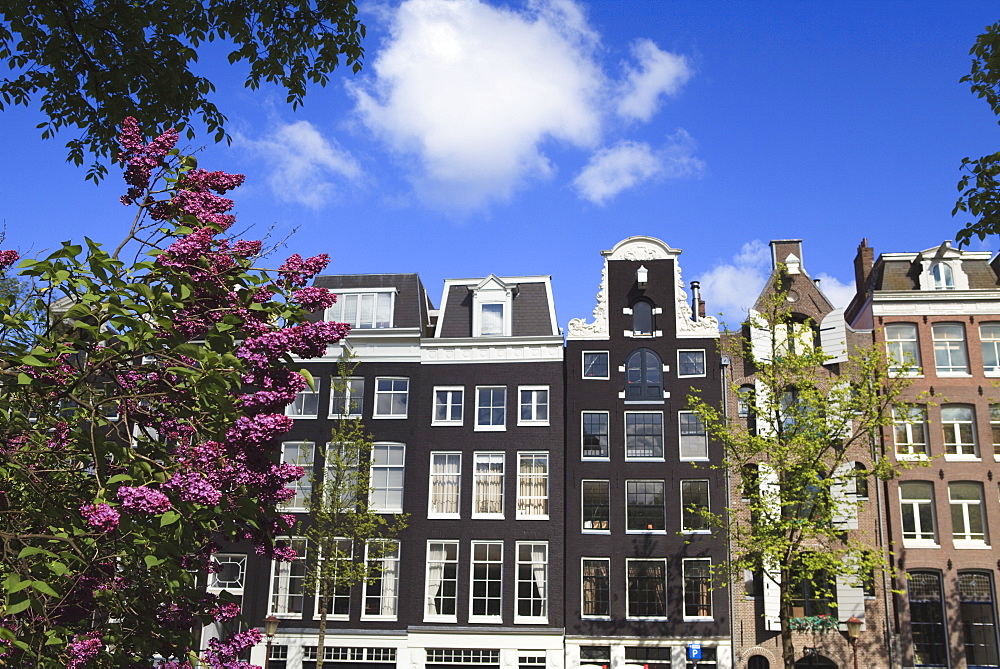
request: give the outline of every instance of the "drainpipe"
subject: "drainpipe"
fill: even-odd
[[[729,597],[730,613],[730,635],[732,662],[732,667],[738,667],[739,659],[737,651],[736,630],[736,588],[730,577]],[[723,416],[727,427],[730,421],[728,398],[728,374],[730,363],[728,356],[721,356],[721,371]],[[725,472],[725,482],[727,507],[732,509],[732,486],[730,469],[726,467]],[[729,529],[729,514],[727,513],[726,520],[727,524],[725,530],[726,538],[727,564],[732,552],[731,535]],[[693,282],[692,289],[696,290],[697,282]],[[696,293],[696,305],[698,298]]]

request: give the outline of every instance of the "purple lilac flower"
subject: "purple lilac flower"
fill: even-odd
[[[98,632],[92,632],[86,635],[76,635],[73,640],[69,645],[69,652],[70,658],[66,669],[77,669],[83,666],[96,656],[104,646],[102,641]]]
[[[101,532],[107,533],[117,528],[120,520],[120,516],[119,512],[106,503],[98,504],[85,504],[80,507],[80,511],[90,526]]]
[[[118,495],[122,508],[130,512],[157,515],[170,510],[171,504],[168,497],[162,492],[144,486],[140,487],[129,487],[125,486],[118,489]]]
[[[193,472],[182,472],[175,474],[163,487],[174,490],[182,501],[199,503],[208,506],[215,506],[221,499],[222,493],[210,484],[203,475]]]

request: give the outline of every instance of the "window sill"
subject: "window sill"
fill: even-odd
[[[611,616],[607,616],[601,615],[602,616],[592,615],[580,615],[581,620],[608,621],[612,619]]]
[[[476,616],[470,615],[468,619],[469,623],[490,623],[494,624],[503,623],[502,616]]]
[[[581,530],[581,534],[606,535],[610,535],[611,533],[610,529],[591,529],[585,528]]]
[[[506,425],[494,426],[484,425],[479,425],[477,424],[474,429],[474,431],[495,432],[506,431]]]
[[[588,462],[610,462],[610,456],[587,456],[583,455],[585,456],[581,456],[581,461]]]
[[[953,541],[955,549],[970,550],[990,550],[992,547],[984,541],[972,540],[956,540]]]
[[[984,370],[984,376],[989,377],[1000,377],[1000,370]]]
[[[524,521],[548,521],[550,518],[548,514],[542,515],[522,515],[518,514],[520,515],[516,515],[515,520]]]
[[[515,616],[514,620],[514,624],[521,624],[526,625],[530,624],[539,625],[548,625],[548,617],[519,617]]]
[[[937,542],[932,540],[924,540],[904,539],[903,544],[904,548],[920,548],[939,549],[941,545]]]
[[[711,458],[707,457],[699,457],[695,458],[679,458],[679,462],[709,462]]]
[[[548,420],[542,421],[527,420],[523,421],[518,419],[517,426],[524,426],[528,427],[535,426],[542,426],[546,427],[550,426],[550,422]]]
[[[682,378],[706,378],[708,374],[702,373],[700,374],[696,374],[686,375],[678,374],[677,378],[681,379]],[[689,620],[686,617],[685,620]]]
[[[708,616],[684,616],[683,619],[684,622],[714,622],[714,617]]]
[[[965,372],[959,372],[937,371],[936,373],[938,378],[972,378],[972,374]]]
[[[476,520],[504,520],[504,514],[480,514],[474,513],[471,515],[471,519]]]
[[[926,461],[930,459],[926,453],[897,453],[896,458],[901,461]]]
[[[652,399],[648,400],[625,400],[624,403],[626,405],[640,405],[644,404],[649,405],[664,405],[665,401],[661,399]]]
[[[462,426],[464,421],[432,421],[431,426]]]
[[[630,456],[626,455],[625,462],[665,462],[665,458],[661,456],[659,457],[654,456],[646,457],[634,456]]]
[[[382,616],[374,615],[367,615],[363,614],[359,617],[361,621],[395,621],[399,618],[395,615],[386,615]]]
[[[301,419],[314,419],[318,418],[318,415],[300,415],[284,414],[288,417],[296,420]]]
[[[371,419],[378,420],[404,420],[408,418],[408,415],[383,415],[373,414]]]
[[[651,617],[642,617],[626,616],[626,620],[638,621],[659,622],[664,622],[669,620],[666,616],[660,617],[653,616]]]
[[[681,533],[685,535],[711,535],[713,531],[704,529],[702,530],[684,530],[682,529]],[[688,618],[685,618],[686,621]]]
[[[277,618],[282,619],[296,620],[300,620],[304,617],[302,613],[284,613],[270,612],[270,614]]]
[[[370,508],[370,512],[378,514],[403,514],[403,508],[393,509],[380,509]]]
[[[338,614],[336,615],[332,614],[328,614],[326,619],[329,621],[346,621],[350,619],[350,615]],[[314,615],[313,620],[318,621],[323,618],[319,615]]]
[[[429,520],[436,519],[460,519],[461,515],[458,513],[451,514],[433,513],[428,513],[427,517]]]
[[[968,462],[980,462],[981,458],[974,454],[944,454],[944,461],[952,461],[959,462],[963,461]]]
[[[666,529],[658,530],[631,530],[627,529],[626,532],[627,535],[666,535]]]
[[[362,419],[362,414],[331,414],[328,417],[329,419],[342,420]]]
[[[426,616],[423,618],[423,622],[430,623],[457,623],[457,616]]]
[[[582,376],[581,379],[584,380],[609,380],[611,376]]]

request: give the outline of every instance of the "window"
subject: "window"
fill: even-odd
[[[408,401],[408,378],[384,378],[376,378],[375,401],[375,407],[373,418],[406,418]]]
[[[800,575],[792,584],[791,605],[793,617],[828,615],[833,614],[831,596],[834,588],[828,574],[822,570],[814,571],[811,575],[803,573],[799,569]]]
[[[608,433],[609,429],[609,414],[605,412],[582,412],[582,458],[609,458],[609,451]]]
[[[458,518],[460,514],[461,466],[461,453],[431,452],[431,463],[428,518],[434,518],[447,517]]]
[[[924,456],[928,454],[926,433],[926,412],[923,406],[912,406],[910,407],[893,407],[894,432],[896,453],[900,457],[919,456]]]
[[[964,631],[966,665],[970,667],[993,667],[1000,666],[1000,652],[998,652],[997,633],[992,579],[989,572],[959,572],[958,579],[960,602],[959,612]]]
[[[429,541],[427,545],[427,567],[426,586],[425,619],[455,621],[457,605],[457,589],[459,545],[457,541]]]
[[[642,413],[630,412],[625,414],[626,458],[663,459],[663,436],[662,413]]]
[[[964,326],[959,323],[934,323],[932,327],[932,335],[935,358],[936,371],[940,375],[968,374],[969,370],[965,344],[965,335]]]
[[[946,455],[978,457],[978,452],[975,437],[974,407],[967,405],[944,405],[941,409],[941,419],[944,436],[945,451]]]
[[[364,379],[355,377],[343,379],[333,378],[332,383],[330,410],[330,416],[337,418],[357,418],[363,416]]]
[[[853,466],[854,473],[854,477],[848,481],[847,492],[853,494],[856,500],[865,500],[869,499],[869,491],[868,470],[861,462],[855,462]],[[852,513],[858,513],[855,509]]]
[[[504,315],[505,304],[501,303],[488,303],[480,305],[480,321],[479,336],[500,336],[504,335],[504,324],[505,320]]]
[[[992,404],[989,409],[990,413],[990,419],[992,439],[994,447],[994,454],[995,458],[1000,459],[1000,404]]]
[[[663,402],[662,362],[656,353],[649,349],[640,349],[631,353],[626,360],[626,401],[652,401]]]
[[[518,425],[549,425],[549,391],[548,386],[520,386],[519,390],[520,400],[520,408],[518,420]]]
[[[899,372],[909,368],[912,373],[920,374],[919,369],[921,362],[919,350],[918,332],[916,324],[910,323],[893,323],[885,326],[885,335],[890,371]]]
[[[306,572],[307,539],[299,537],[278,537],[283,540],[296,552],[296,558],[289,562],[272,562],[271,571],[272,577],[270,599],[268,613],[280,618],[301,618],[304,610],[304,584]]]
[[[377,443],[373,445],[370,478],[371,490],[369,503],[371,510],[377,513],[402,513],[403,489],[405,461],[405,445],[398,444]]]
[[[582,607],[581,616],[586,617],[610,617],[610,558],[583,558],[582,563]]]
[[[324,575],[329,581],[329,589],[327,595],[326,608],[328,616],[340,619],[348,619],[350,611],[351,586],[340,582],[339,576],[343,569],[351,564],[353,557],[353,544],[351,540],[346,538],[337,538],[332,541],[332,546],[334,553],[332,571],[328,571],[331,567],[324,568]],[[322,606],[318,584],[316,590],[316,616],[318,619]],[[320,554],[318,560],[323,561],[330,559],[327,555]]]
[[[400,542],[393,540],[371,540],[366,545],[366,563],[370,569],[377,563],[378,568],[373,579],[364,584],[364,605],[363,618],[380,618],[395,619],[398,611],[399,585]]]
[[[678,350],[678,377],[702,377],[706,375],[706,363],[704,350]]]
[[[653,309],[650,303],[643,301],[639,301],[632,306],[633,326],[633,336],[653,336]]]
[[[634,647],[626,646],[624,650],[626,665],[642,665],[643,669],[671,669],[671,655],[672,649],[669,647],[658,647],[644,646]]]
[[[583,367],[583,378],[588,379],[609,379],[609,355],[607,351],[582,351]]]
[[[626,528],[628,532],[665,532],[665,515],[664,482],[653,480],[631,480],[626,482]]]
[[[1000,323],[984,323],[979,326],[984,370],[985,374],[1000,374]]]
[[[355,293],[338,294],[337,302],[326,311],[326,320],[331,321],[348,323],[354,330],[392,327],[392,317],[394,297],[394,292],[381,292]]]
[[[216,593],[226,591],[232,594],[242,594],[245,582],[247,559],[246,554],[232,554],[218,553],[211,557],[213,569],[208,578],[208,589]]]
[[[627,585],[627,618],[666,618],[666,559],[647,560],[631,559],[626,559]]]
[[[932,265],[931,270],[931,274],[933,282],[933,286],[935,290],[955,290],[955,285],[953,271],[950,265],[943,262],[939,262]]]
[[[582,528],[584,532],[591,531],[607,532],[610,528],[610,480],[584,480],[581,487],[582,501]]]
[[[914,666],[948,666],[948,656],[944,623],[942,594],[940,576],[934,572],[908,572],[907,587],[914,660]]]
[[[307,387],[297,393],[295,398],[292,403],[286,406],[285,410],[286,416],[301,418],[316,418],[318,414],[320,387],[320,379],[315,377],[313,390]]]
[[[335,494],[339,494],[341,511],[354,511],[361,501],[359,497],[367,494],[368,482],[362,480],[358,473],[359,469],[360,448],[359,444],[352,444],[328,442],[322,455],[324,459],[325,479],[324,495],[328,497]]]
[[[288,486],[295,492],[294,496],[279,505],[281,510],[287,512],[307,512],[311,491],[311,472],[314,460],[314,442],[282,442],[281,464],[299,466],[306,470],[305,475],[296,481],[290,482]]]
[[[949,498],[951,513],[953,536],[957,547],[961,547],[960,543],[986,544],[987,539],[985,531],[984,513],[982,499],[982,488],[979,483],[969,482],[949,483]]]
[[[696,558],[694,559],[684,559],[682,563],[684,596],[684,619],[711,619],[713,615],[711,593],[711,560],[706,558]]]
[[[754,399],[754,386],[741,386],[737,393],[737,414],[739,418],[750,418],[752,411],[752,407]]]
[[[548,542],[517,542],[517,574],[515,622],[539,622],[545,620],[548,612],[547,605],[548,549]]]
[[[683,532],[709,532],[708,522],[703,513],[709,511],[709,480],[681,480],[681,511],[682,521],[681,526]]]
[[[503,499],[504,495],[504,453],[475,453],[474,485],[473,496],[473,516],[489,516],[502,518],[504,509]]]
[[[434,412],[432,420],[432,425],[462,425],[463,417],[464,387],[434,387]]]
[[[333,663],[348,667],[377,667],[381,665],[387,669],[395,668],[396,662],[396,649],[381,647],[360,647],[328,646],[324,648],[324,666]],[[302,646],[303,660],[301,664],[301,669],[315,669],[318,657],[318,646]],[[267,665],[274,669],[274,664]],[[284,663],[280,669],[284,669]]]
[[[494,430],[498,431],[505,430],[506,387],[477,387],[477,413],[476,430]]]
[[[929,482],[909,481],[900,483],[899,487],[904,545],[937,544],[933,493],[933,484]]]
[[[518,472],[518,490],[516,514],[517,519],[534,519],[543,520],[548,519],[549,492],[548,487],[548,453],[528,453],[520,452],[518,456],[519,465]]]
[[[503,542],[494,542],[472,541],[472,575],[470,620],[481,620],[488,619],[500,621],[501,616],[503,556]]]
[[[441,669],[445,666],[456,666],[460,669],[469,665],[477,665],[482,666],[486,669],[500,669],[500,650],[435,649],[428,648],[426,669]]]
[[[537,653],[532,655],[522,655],[519,651],[518,658],[518,669],[546,669],[546,659],[544,651],[527,651]]]
[[[610,646],[580,646],[580,657],[581,669],[608,669],[611,665],[611,650]]]
[[[683,411],[678,413],[680,436],[680,460],[708,460],[708,443],[706,430],[699,416],[692,412]]]

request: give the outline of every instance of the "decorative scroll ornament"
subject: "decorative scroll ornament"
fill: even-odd
[[[608,263],[606,258],[602,272],[602,277],[597,298],[597,304],[593,312],[594,322],[588,324],[583,318],[570,319],[568,326],[568,338],[595,339],[609,337],[607,290]]]

